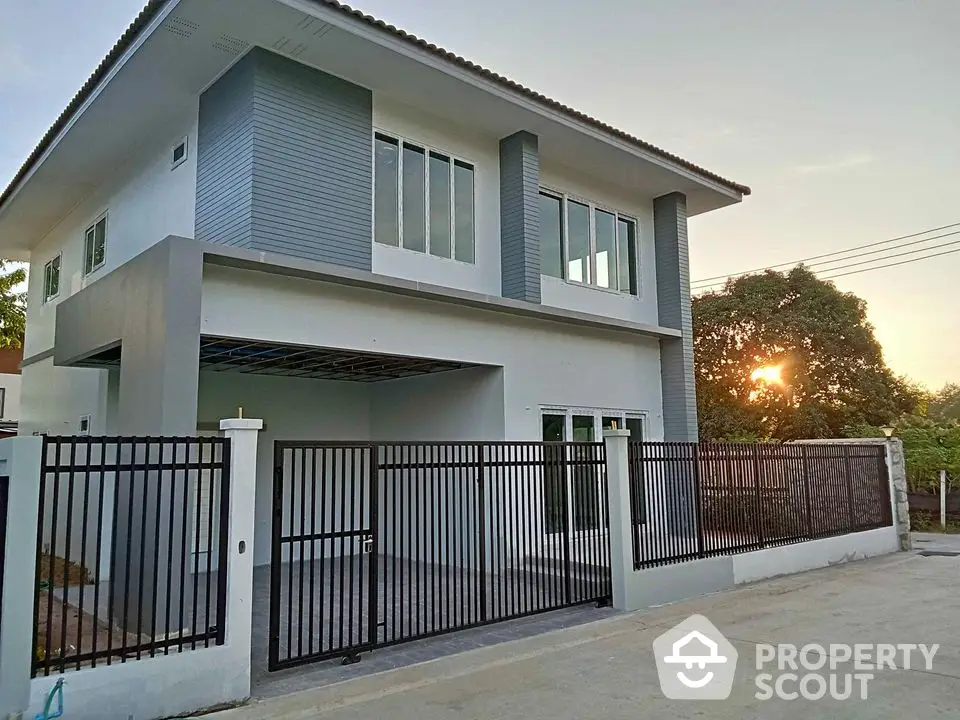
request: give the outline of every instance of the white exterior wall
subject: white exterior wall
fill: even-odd
[[[21,374],[13,373],[0,373],[0,385],[4,390],[4,401],[0,419],[5,420],[18,420],[20,416]]]
[[[622,333],[594,330],[488,312],[240,270],[208,267],[204,279],[201,333],[220,336],[251,338],[311,346],[344,348],[417,357],[436,358],[503,367],[504,437],[513,440],[540,440],[540,408],[546,406],[619,409],[647,414],[648,440],[661,440],[663,431],[658,341]]]
[[[659,325],[656,290],[656,267],[653,228],[653,198],[636,197],[621,188],[604,184],[570,170],[550,165],[549,158],[541,157],[541,186],[622,213],[637,220],[638,278],[639,296],[632,296],[618,292],[570,282],[547,276],[541,276],[541,304],[582,312],[654,325]]]
[[[475,265],[374,243],[372,269],[374,273],[497,296],[501,294],[499,199],[500,188],[499,165],[499,139],[474,134],[416,108],[399,103],[375,91],[373,98],[373,122],[375,130],[418,143],[475,164]]]
[[[20,434],[26,436],[40,431],[52,435],[76,434],[79,430],[80,417],[89,414],[91,418],[90,434],[101,434],[105,432],[107,371],[94,369],[55,367],[51,357],[24,367],[22,371]]]
[[[270,543],[274,454],[274,441],[280,440],[368,440],[370,435],[369,388],[364,384],[231,373],[201,372],[200,377],[198,403],[198,422],[203,423],[215,422],[217,418],[235,416],[241,406],[245,417],[255,417],[264,421],[258,444],[254,548],[254,565],[270,563]]]
[[[119,171],[115,179],[91,190],[88,196],[48,232],[31,254],[28,288],[27,323],[24,351],[25,359],[51,349],[54,343],[56,305],[169,235],[194,237],[196,173],[197,112],[160,138],[146,159],[135,161]],[[50,360],[23,368],[22,413],[25,425],[21,432],[45,431],[52,433],[74,432],[80,414],[93,413],[91,431],[104,431],[102,412],[106,384],[104,371],[53,367]],[[89,276],[83,276],[84,233],[105,211],[107,215],[105,264]],[[44,264],[61,252],[60,294],[49,302],[43,303]],[[188,136],[188,155],[186,161],[173,170],[170,163],[172,148],[184,136]]]

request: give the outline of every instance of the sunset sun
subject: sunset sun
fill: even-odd
[[[751,380],[755,382],[762,383],[769,385],[783,385],[784,381],[782,375],[782,365],[775,365],[771,366],[764,366],[756,368],[751,374]]]

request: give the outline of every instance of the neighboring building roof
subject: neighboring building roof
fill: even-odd
[[[601,130],[612,136],[672,162],[744,195],[750,195],[750,187],[726,179],[688,161],[539,93],[414,35],[335,0],[312,0],[318,3],[359,19],[374,27],[389,33],[474,73],[523,94],[547,107],[561,112],[579,121]],[[109,71],[114,63],[130,46],[139,34],[153,19],[168,0],[148,0],[146,5],[42,138],[0,196],[0,208],[4,205],[15,188],[35,164],[50,144]]]

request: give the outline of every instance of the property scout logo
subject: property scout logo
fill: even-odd
[[[878,671],[924,667],[931,672],[939,645],[909,644],[831,644],[781,645],[760,644],[755,647],[755,699],[816,700],[827,697],[839,700],[868,698],[870,682]],[[731,693],[738,657],[737,651],[707,618],[695,614],[655,639],[653,645],[662,692],[670,699],[687,700],[726,699]]]

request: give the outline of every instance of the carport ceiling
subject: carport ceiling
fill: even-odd
[[[328,348],[307,347],[274,343],[201,336],[199,362],[201,371],[224,371],[360,382],[375,382],[459,369],[473,366],[465,363]]]

